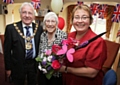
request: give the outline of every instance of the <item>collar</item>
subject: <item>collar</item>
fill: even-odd
[[[23,28],[27,26],[28,25],[25,25],[22,21],[22,26]],[[32,27],[32,23],[28,26]]]

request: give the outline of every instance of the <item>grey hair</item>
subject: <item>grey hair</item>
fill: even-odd
[[[34,13],[35,16],[35,13],[34,8],[32,4],[28,2],[24,2],[21,6],[19,10],[20,15],[21,14],[22,8],[27,5],[31,7]]]
[[[45,22],[47,19],[52,17],[53,18],[54,18],[57,24],[57,27],[59,22],[58,20],[58,16],[53,12],[49,12],[44,16],[43,23],[43,27],[45,30]]]

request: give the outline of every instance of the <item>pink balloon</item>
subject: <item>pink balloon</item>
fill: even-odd
[[[62,30],[64,28],[65,22],[63,18],[62,17],[58,17],[59,23],[58,24],[58,28]]]

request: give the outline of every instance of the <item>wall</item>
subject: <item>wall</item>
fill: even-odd
[[[0,35],[3,34],[4,34],[5,24],[5,16],[4,15],[0,15]]]
[[[21,4],[17,5],[16,5],[13,10],[14,10],[14,14],[13,12],[14,18],[14,22],[16,22],[20,21],[20,18],[19,9],[21,5]]]
[[[7,6],[8,10],[8,14],[4,15],[0,15],[0,25],[1,23],[0,28],[0,35],[1,33],[4,34],[5,28],[6,25],[11,23],[19,21],[20,19],[19,11],[18,11],[20,6],[24,1],[25,3],[25,0],[14,0],[14,4],[8,4]],[[50,0],[41,0],[41,8],[39,9],[43,10],[48,6],[50,6]],[[1,1],[3,0],[0,0],[0,4],[5,4]],[[26,0],[26,3],[27,2],[31,2],[31,0]]]
[[[18,0],[20,1],[15,0],[14,2],[16,3],[12,4],[9,4],[8,7],[8,14],[5,16],[1,15],[3,16],[1,16],[0,17],[3,17],[1,18],[2,20],[0,22],[4,24],[1,25],[2,30],[1,28],[0,31],[2,33],[4,33],[5,28],[4,30],[5,26],[5,25],[15,22],[19,21],[20,19],[18,10],[22,2],[24,2],[24,0]],[[64,18],[65,22],[66,25],[67,21],[66,18],[67,20],[67,6],[69,6],[71,4],[77,4],[77,0],[69,0],[69,3],[68,0],[64,0],[64,2],[63,11],[59,13],[59,16]],[[47,8],[48,5],[50,8],[50,1],[52,0],[41,0],[41,6],[40,10],[43,10]],[[118,29],[118,25],[116,28],[116,30],[114,26],[113,28],[114,32],[114,34],[112,31],[111,36],[112,41],[113,39],[113,37],[115,41],[116,37],[115,35]],[[118,2],[107,2],[103,1],[105,2],[96,2],[94,3],[104,4],[114,5]],[[92,2],[84,2],[84,4],[90,4],[95,2],[93,1],[95,0],[90,1]],[[65,24],[65,26],[63,30],[66,31],[67,28]],[[32,0],[25,0],[30,2]],[[115,22],[115,26],[116,26],[117,25]]]

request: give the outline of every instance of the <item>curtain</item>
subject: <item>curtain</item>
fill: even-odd
[[[70,32],[72,25],[71,20],[72,16],[72,12],[75,6],[76,5],[72,5],[68,6],[68,7],[67,11],[68,9],[67,14],[67,30],[66,30],[68,34]]]
[[[112,14],[113,16],[115,6],[110,5],[109,4],[107,9],[106,10],[106,14],[105,12],[106,16],[106,28],[107,32],[106,37],[109,38],[111,28],[112,24],[111,18],[112,20]]]

